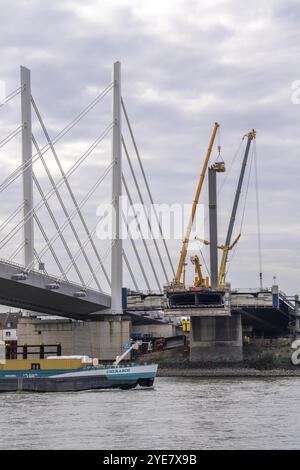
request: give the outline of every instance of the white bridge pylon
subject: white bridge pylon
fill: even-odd
[[[142,239],[143,252],[131,236],[129,246],[136,261],[131,260],[123,245],[121,229],[124,216],[120,205],[123,187],[129,200],[132,201],[131,186],[135,189],[142,204],[146,200],[154,204],[146,174],[121,93],[121,64],[117,61],[113,66],[112,81],[54,137],[50,137],[37,105],[32,95],[30,72],[28,68],[21,66],[21,84],[0,103],[0,110],[20,94],[21,98],[21,125],[0,141],[0,150],[20,133],[22,140],[22,163],[0,183],[0,194],[5,197],[5,191],[21,176],[23,190],[22,203],[5,219],[0,213],[0,303],[30,309],[47,313],[60,312],[59,303],[66,296],[73,296],[81,306],[78,310],[79,316],[94,312],[99,298],[98,310],[104,309],[106,313],[119,315],[123,313],[122,296],[122,288],[127,287],[139,292],[161,290],[163,284],[174,277],[174,269],[170,255],[157,214],[156,215],[161,237],[160,241]],[[56,145],[67,133],[81,122],[110,92],[112,99],[112,120],[66,172],[58,155]],[[101,256],[95,242],[97,225],[90,229],[83,215],[83,209],[110,172],[112,176],[113,233],[109,248]],[[70,184],[70,177],[79,169],[98,146],[111,134],[111,162],[79,202]],[[140,187],[122,128],[122,120],[123,116],[135,160],[142,178],[142,188]],[[50,189],[44,190],[34,169],[36,161],[40,163],[46,173]],[[50,253],[59,271],[59,275],[49,275],[46,269],[45,256]],[[32,119],[34,115],[46,141],[43,146],[39,145],[33,131]],[[133,184],[127,184],[123,169],[122,150],[128,163]],[[57,218],[51,206],[51,199],[54,195],[64,218],[63,224]],[[52,154],[58,169],[59,179],[53,177],[47,157],[48,152]],[[54,234],[47,234],[48,224],[42,222],[38,213],[42,208],[46,211],[49,222],[54,229]],[[60,258],[54,246],[57,239],[63,246],[69,264]],[[37,227],[45,243],[41,249],[35,246],[35,236],[34,231]],[[131,285],[124,286],[123,272],[123,262],[127,269]],[[110,296],[102,286],[99,277],[100,270],[111,292]],[[66,190],[73,205],[71,211],[61,191]],[[13,239],[13,253],[9,256],[3,254]],[[75,220],[80,223],[84,233],[84,240],[79,234]],[[15,237],[22,231],[21,243],[14,247]],[[38,192],[40,199],[36,203],[34,197],[34,185]],[[104,262],[110,257],[110,276]],[[23,252],[23,261],[16,264],[15,259]],[[86,281],[83,268],[83,263],[90,276]],[[77,274],[77,280],[70,279],[71,271]],[[72,244],[67,233],[67,229],[72,235]],[[92,250],[92,260],[88,254],[88,250]],[[149,227],[152,233],[151,223],[148,218]],[[14,221],[21,214],[21,220]],[[137,226],[141,233],[141,228],[137,222]],[[77,247],[74,254],[74,243]],[[49,305],[53,300],[55,305]]]

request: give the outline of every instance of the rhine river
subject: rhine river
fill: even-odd
[[[300,378],[248,379],[157,378],[153,389],[136,389],[122,392],[118,390],[52,394],[6,393],[0,395],[0,449],[201,449],[300,449]]]

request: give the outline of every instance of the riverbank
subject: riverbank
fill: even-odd
[[[150,353],[145,356],[140,358],[140,361],[145,360],[155,362],[159,364],[158,373],[158,377],[195,377],[212,378],[217,377],[224,378],[287,377],[300,377],[300,366],[293,366],[290,359],[292,351],[289,338],[282,339],[257,341],[249,345],[244,345],[244,360],[239,362],[191,362],[189,359],[189,351],[187,347],[181,347],[168,350]]]
[[[300,377],[300,369],[280,369],[262,370],[250,368],[233,368],[229,367],[215,368],[168,368],[160,366],[157,373],[158,377],[192,377],[215,378],[235,378],[271,377]]]

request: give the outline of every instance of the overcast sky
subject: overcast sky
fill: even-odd
[[[299,61],[299,36],[300,4],[295,1],[253,1],[249,3],[226,0],[196,1],[97,0],[75,1],[2,0],[0,18],[1,79],[9,92],[19,86],[19,65],[23,64],[32,70],[32,92],[52,137],[111,81],[111,66],[118,59],[122,64],[122,92],[150,182],[155,201],[159,203],[192,202],[203,159],[215,120],[220,122],[222,155],[229,167],[244,134],[254,127],[257,132],[256,144],[258,165],[264,284],[270,286],[275,275],[281,289],[291,294],[299,292],[298,284],[300,263],[299,245],[300,229],[299,186],[300,105],[292,104],[292,83],[300,78]],[[231,263],[228,278],[235,287],[258,287],[258,262],[255,185],[251,177],[241,240]],[[66,171],[110,121],[110,97],[101,106],[56,148]],[[83,197],[90,183],[103,172],[110,159],[109,140],[71,181],[78,199]],[[224,240],[242,156],[240,152],[219,196],[220,244]],[[16,141],[0,150],[1,180],[20,163],[20,142]],[[19,124],[19,102],[0,109],[1,139]],[[20,181],[5,194],[1,194],[1,218],[7,216],[20,202]],[[109,177],[97,199],[84,210],[91,230],[95,223],[95,210],[99,201],[111,199]],[[178,262],[180,244],[174,242],[171,247],[174,264]],[[48,184],[41,168],[35,167],[46,190]],[[139,280],[141,275],[131,252],[131,263]],[[48,161],[57,179],[59,174],[49,156]],[[37,246],[43,242],[37,230]],[[50,273],[53,262],[45,260]],[[54,200],[53,210],[58,214],[58,207]],[[238,219],[235,234],[240,232]],[[41,214],[46,225],[48,216]],[[162,282],[163,276],[156,260]],[[6,250],[0,257],[8,257]],[[191,280],[192,266],[188,268]],[[204,203],[208,199],[203,192]]]

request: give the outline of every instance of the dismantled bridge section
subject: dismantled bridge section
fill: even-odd
[[[295,319],[295,309],[284,293],[279,291],[277,286],[274,286],[270,289],[247,289],[231,290],[230,293],[225,291],[217,291],[211,292],[188,290],[181,292],[168,292],[168,303],[165,313],[169,316],[199,316],[203,317],[210,316],[224,316],[241,314],[243,327],[248,327],[248,330],[259,336],[284,336],[290,333],[293,319]]]
[[[187,316],[191,319],[190,352],[190,358],[197,361],[218,360],[227,360],[238,361],[242,359],[243,347],[243,336],[271,338],[288,336],[296,331],[297,313],[295,302],[290,300],[284,293],[279,291],[277,286],[264,289],[248,289],[230,290],[229,285],[226,290],[194,289],[166,289],[165,296],[152,294],[144,295],[132,294],[127,299],[128,308],[133,312],[141,312],[163,310],[166,319],[180,319]]]
[[[186,316],[191,317],[190,359],[196,361],[241,361],[243,356],[243,334],[258,337],[279,337],[289,335],[295,323],[296,311],[292,304],[283,293],[278,291],[278,286],[273,286],[272,289],[256,290],[236,290],[230,291],[229,287],[223,291],[198,290],[192,289],[172,292],[168,291],[168,305],[166,309],[166,316]]]

